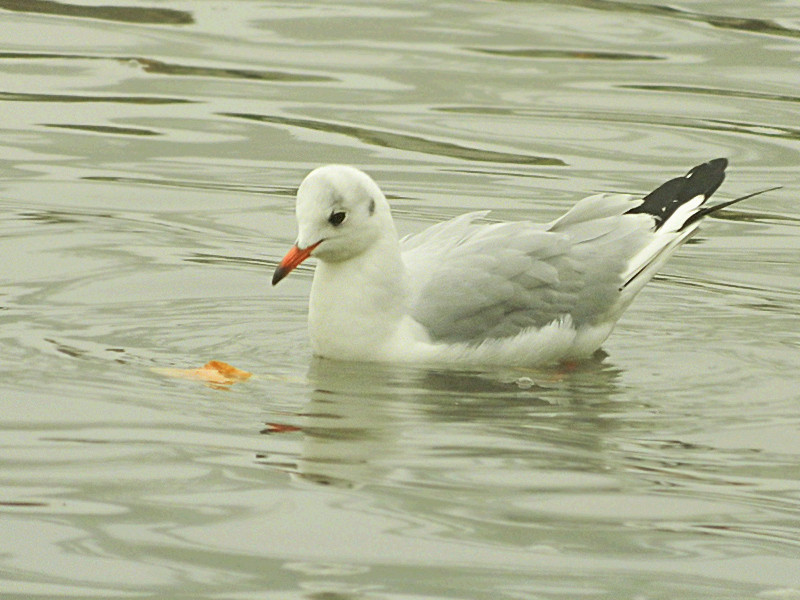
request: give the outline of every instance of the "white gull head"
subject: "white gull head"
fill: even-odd
[[[366,174],[352,167],[336,165],[330,165],[315,169],[302,182],[297,192],[296,215],[298,226],[298,236],[296,244],[301,250],[314,246],[313,256],[325,262],[341,262],[362,253],[376,242],[387,229],[394,230],[387,201],[376,183]]]
[[[388,203],[377,184],[365,173],[350,166],[330,165],[315,169],[304,180],[297,191],[296,214],[298,226],[297,241],[278,266],[273,277],[273,286],[310,255],[319,259],[309,303],[309,328],[312,345],[317,354],[340,359],[367,360],[383,353],[387,344],[391,345],[405,316],[408,294],[398,238]]]

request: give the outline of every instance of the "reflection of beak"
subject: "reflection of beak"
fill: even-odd
[[[274,286],[311,255],[312,251],[322,242],[320,241],[311,245],[304,249],[300,249],[296,244],[289,250],[277,267],[273,275],[272,284]]]

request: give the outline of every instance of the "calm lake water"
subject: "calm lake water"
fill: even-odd
[[[99,598],[362,599],[800,598],[800,317],[800,2],[681,0],[666,5],[612,0],[419,2],[154,1],[150,2],[0,0],[0,596],[5,599]],[[571,371],[453,371],[316,361],[310,355],[304,321],[312,264],[271,289],[271,272],[294,239],[293,193],[307,171],[326,162],[352,163],[372,173],[392,201],[400,231],[406,234],[465,211],[489,207],[497,219],[552,220],[585,194],[608,190],[642,192],[717,155],[732,160],[720,200],[777,185],[784,187],[715,216],[644,291],[603,348],[607,355]],[[158,375],[153,368],[198,366],[215,358],[257,374],[227,390]]]

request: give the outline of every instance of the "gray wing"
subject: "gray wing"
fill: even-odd
[[[625,214],[643,200],[627,195],[599,195],[584,199],[560,219],[547,226],[523,222],[475,225],[474,221],[487,213],[471,213],[433,227],[415,236],[404,239],[402,247],[412,292],[411,315],[426,328],[433,339],[448,342],[467,342],[512,336],[529,327],[541,327],[568,314],[577,326],[615,319],[623,302],[621,284],[630,267],[630,258],[652,240],[653,219],[645,214]]]

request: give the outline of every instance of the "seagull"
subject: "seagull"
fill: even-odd
[[[299,186],[296,199],[297,240],[274,271],[273,286],[309,257],[318,259],[309,298],[308,321],[310,340],[314,355],[336,360],[417,363],[444,365],[533,367],[588,359],[608,337],[626,308],[667,259],[696,232],[703,217],[760,192],[711,206],[704,204],[723,182],[728,161],[720,157],[692,168],[686,175],[669,180],[646,196],[604,193],[583,198],[565,214],[547,225],[525,221],[493,223],[483,222],[490,211],[470,212],[400,239],[387,200],[373,179],[353,166],[327,165],[311,171]]]

